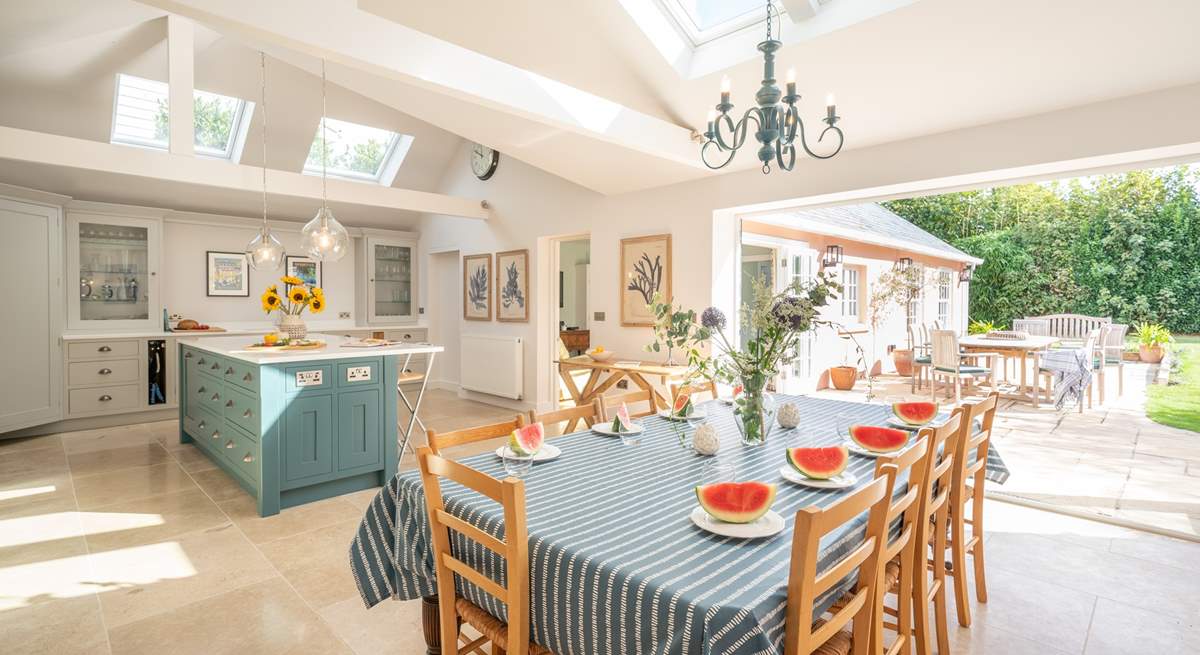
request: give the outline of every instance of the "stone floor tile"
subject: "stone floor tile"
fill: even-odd
[[[140,468],[121,470],[74,478],[74,482],[77,500],[80,508],[86,510],[145,497],[188,490],[197,488],[195,483],[176,463],[172,462]]]
[[[68,452],[67,458],[72,475],[77,478],[83,476],[161,464],[172,461],[166,450],[156,442],[147,442],[140,445],[99,449],[73,453]]]
[[[8,655],[92,655],[110,653],[108,640],[97,596],[89,593],[78,597],[61,599],[32,606],[8,610],[0,612],[0,634],[3,634],[3,651]]]
[[[81,514],[83,528],[91,552],[99,552],[169,540],[185,533],[213,528],[231,523],[221,509],[199,489],[192,488],[188,491],[159,495],[97,507]]]

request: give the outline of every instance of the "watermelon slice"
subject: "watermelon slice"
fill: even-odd
[[[514,430],[509,436],[509,449],[517,455],[522,457],[535,455],[541,448],[545,437],[544,426],[540,421]]]
[[[692,414],[694,408],[688,393],[680,393],[675,399],[672,411],[672,415],[680,417],[685,417]]]
[[[843,472],[847,466],[849,459],[848,449],[844,446],[834,446],[830,447],[802,447],[786,449],[787,462],[797,471],[806,477],[813,479],[823,480],[835,477]]]
[[[695,487],[698,503],[712,518],[729,523],[750,523],[762,517],[770,508],[776,494],[776,485],[753,481],[749,482],[722,482]]]
[[[905,430],[879,426],[853,425],[849,429],[849,433],[852,440],[861,447],[872,452],[884,453],[897,451],[906,445],[911,433]]]
[[[938,410],[938,404],[931,402],[905,402],[903,403],[893,403],[892,408],[893,412],[898,419],[908,425],[915,427],[923,426],[931,421],[937,416]]]
[[[622,403],[615,415],[611,428],[613,432],[620,433],[628,432],[632,431],[632,422],[626,404]]]

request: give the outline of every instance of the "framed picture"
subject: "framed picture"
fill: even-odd
[[[497,297],[496,320],[504,322],[525,322],[529,321],[528,302],[528,261],[529,253],[527,249],[496,253],[496,288]]]
[[[653,326],[654,316],[649,307],[656,293],[661,293],[664,299],[671,299],[671,235],[665,234],[623,239],[620,243],[621,255],[620,272],[621,326]]]
[[[249,297],[249,275],[248,256],[244,253],[207,251],[206,255],[207,261],[206,272],[207,296]]]
[[[466,320],[490,321],[492,316],[491,278],[492,254],[487,254],[464,256],[463,261],[463,315]]]
[[[322,280],[322,272],[321,263],[308,257],[300,256],[285,256],[285,262],[286,274],[303,280],[305,284],[310,286],[323,287]]]

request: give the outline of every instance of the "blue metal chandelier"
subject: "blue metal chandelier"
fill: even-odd
[[[801,98],[797,94],[793,71],[789,71],[785,96],[776,84],[775,73],[775,54],[782,46],[782,42],[772,37],[772,17],[779,22],[779,14],[772,1],[767,1],[767,39],[757,45],[757,49],[763,53],[764,69],[762,84],[755,97],[758,106],[749,108],[736,124],[728,113],[735,107],[730,101],[729,78],[723,79],[720,102],[709,114],[701,156],[703,163],[711,169],[720,169],[730,163],[739,149],[745,144],[752,120],[754,125],[754,137],[760,145],[757,152],[764,174],[768,174],[773,160],[785,171],[792,171],[796,160],[796,140],[799,136],[799,145],[809,156],[819,159],[828,159],[840,153],[844,140],[842,130],[836,125],[839,120],[832,95],[827,99],[827,115],[822,121],[828,125],[817,138],[820,143],[831,130],[837,136],[837,147],[826,155],[816,154],[807,144],[804,126],[795,104]]]

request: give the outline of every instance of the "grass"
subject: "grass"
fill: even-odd
[[[1173,427],[1200,432],[1200,335],[1178,335],[1175,340],[1174,355],[1180,359],[1180,368],[1172,378],[1173,385],[1150,385],[1147,389],[1146,411],[1149,418],[1158,423]]]

